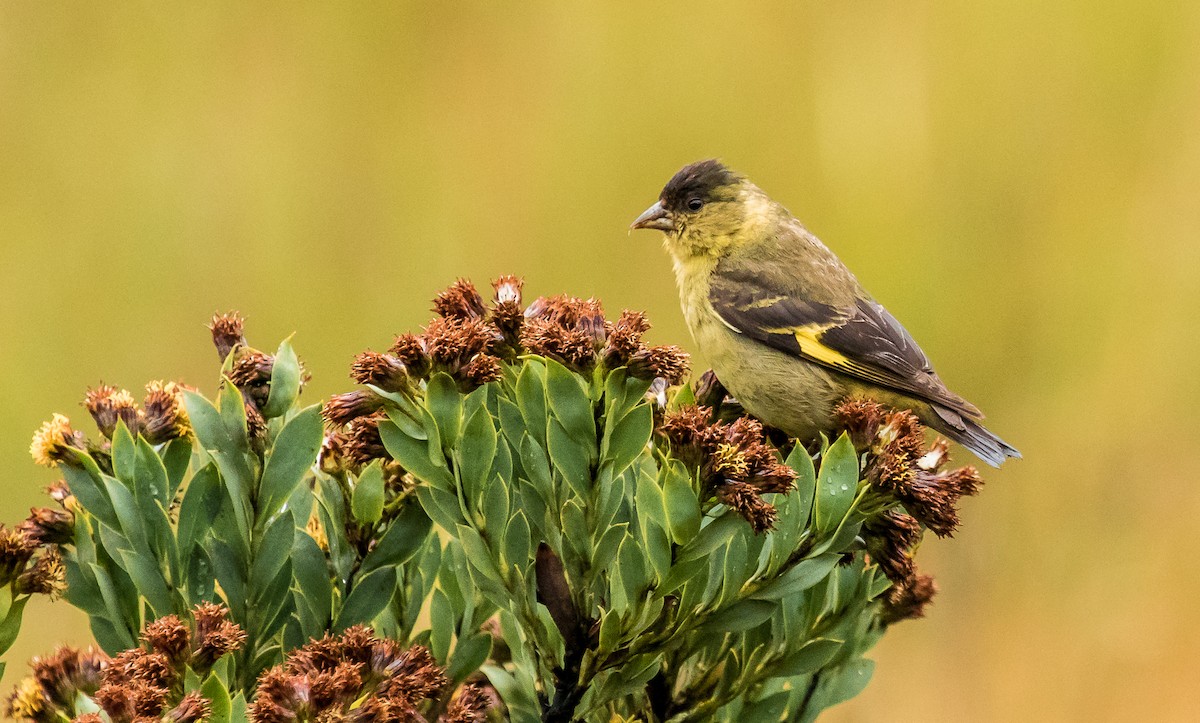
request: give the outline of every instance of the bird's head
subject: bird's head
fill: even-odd
[[[638,217],[630,229],[655,229],[665,232],[665,246],[678,260],[696,256],[719,256],[737,243],[749,226],[755,225],[770,203],[761,190],[739,173],[729,169],[717,160],[704,160],[686,166],[674,175],[663,189],[657,202]]]

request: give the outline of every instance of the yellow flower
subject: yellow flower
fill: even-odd
[[[48,467],[54,467],[66,458],[68,447],[81,447],[67,417],[56,413],[51,420],[46,422],[34,435],[30,448],[30,453],[37,464]]]

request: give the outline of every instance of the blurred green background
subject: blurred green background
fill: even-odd
[[[389,4],[349,11],[336,4],[245,5],[4,3],[0,10],[0,463],[6,474],[1,517],[16,522],[54,477],[27,457],[30,434],[56,410],[91,428],[79,403],[86,387],[104,381],[137,389],[149,379],[179,378],[212,391],[217,369],[204,325],[213,311],[237,308],[248,316],[251,340],[268,349],[291,332],[312,373],[311,400],[346,387],[351,357],[427,320],[430,295],[458,275],[485,282],[504,271],[523,274],[533,294],[564,291],[650,312],[657,340],[688,343],[669,266],[655,234],[625,232],[678,166],[715,155],[746,172],[826,240],[920,341],[950,385],[988,411],[991,427],[1024,451],[965,506],[965,524],[954,542],[929,541],[920,559],[943,587],[926,620],[898,625],[877,649],[877,677],[864,694],[829,715],[835,721],[1195,719],[1200,714],[1195,609],[1200,596],[1196,408],[1200,401],[1200,4],[1179,1],[938,3],[521,3],[520,7]],[[64,602],[32,606],[11,663],[88,635],[81,617]]]

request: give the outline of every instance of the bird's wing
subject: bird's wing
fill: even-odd
[[[719,264],[711,279],[709,297],[713,308],[726,325],[735,331],[785,353],[804,358],[859,379],[906,393],[945,406],[969,417],[978,418],[982,416],[978,409],[948,389],[933,370],[929,360],[901,324],[881,305],[868,298],[852,298],[840,303],[826,303],[805,298],[796,288],[778,288],[764,275],[729,264]]]

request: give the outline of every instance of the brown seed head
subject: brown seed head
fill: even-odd
[[[85,407],[94,420],[99,430],[104,437],[111,439],[119,421],[123,421],[128,429],[136,435],[140,428],[140,413],[132,396],[128,391],[108,385],[101,385],[87,391],[84,403]]]
[[[756,489],[747,483],[743,482],[731,481],[717,486],[716,490],[717,498],[747,520],[756,533],[761,533],[773,529],[777,515],[775,507],[763,500]]]
[[[29,517],[20,523],[17,527],[38,544],[70,544],[74,539],[74,528],[75,516],[73,512],[62,509],[44,508],[31,508]]]
[[[242,628],[228,619],[228,609],[222,605],[210,603],[200,603],[193,609],[194,625],[192,667],[198,671],[207,671],[219,658],[242,647],[247,637]]]
[[[178,704],[165,715],[163,720],[172,723],[196,723],[207,720],[211,713],[211,702],[196,691],[192,691],[181,698]]]
[[[671,385],[680,384],[690,371],[690,356],[678,346],[666,345],[643,348],[629,358],[627,365],[630,375],[643,379],[664,378]]]
[[[322,410],[322,415],[331,426],[340,427],[362,417],[373,414],[383,408],[386,400],[377,394],[368,390],[363,390],[341,394],[334,395],[327,401]]]
[[[391,460],[391,458],[382,442],[378,427],[380,422],[386,419],[386,413],[381,411],[373,414],[355,419],[348,425],[346,432],[346,439],[343,449],[347,462],[356,467],[362,467],[377,459]]]
[[[90,696],[98,689],[109,660],[105,654],[93,648],[82,650],[62,645],[49,656],[34,658],[32,662],[33,676],[43,693],[43,698],[55,706],[62,708],[72,708],[79,693]]]
[[[157,444],[188,436],[192,431],[185,411],[183,393],[192,389],[177,382],[154,381],[147,384],[143,406],[145,410],[143,434],[151,444]]]
[[[212,332],[212,336],[220,361],[224,362],[230,353],[238,346],[244,347],[247,343],[244,334],[244,319],[238,312],[234,311],[224,314],[218,314],[214,315],[209,327]]]
[[[191,635],[188,628],[178,616],[172,615],[167,615],[151,622],[146,625],[141,638],[155,651],[163,655],[174,664],[186,657]]]
[[[52,419],[43,424],[35,434],[31,443],[30,452],[36,464],[53,468],[63,462],[71,462],[73,458],[68,450],[72,448],[81,450],[85,448],[84,436],[72,429],[68,418],[60,414],[54,414]]]
[[[388,392],[400,392],[408,389],[410,384],[406,367],[396,356],[370,351],[366,351],[358,354],[352,366],[351,377],[359,384],[372,385]]]
[[[480,319],[484,316],[486,309],[483,299],[472,283],[465,279],[460,278],[452,285],[438,294],[434,301],[434,311],[442,317],[466,320]]]
[[[846,398],[834,410],[835,417],[840,428],[845,429],[856,449],[861,452],[871,447],[875,442],[879,428],[885,416],[885,409],[875,401],[863,398]]]
[[[405,367],[412,376],[418,378],[424,378],[430,373],[431,361],[429,357],[424,339],[411,333],[398,335],[389,350]]]
[[[487,710],[490,706],[490,701],[487,695],[481,687],[475,684],[465,684],[458,692],[442,719],[442,723],[483,723],[486,719]]]
[[[885,624],[892,624],[902,620],[924,617],[926,607],[938,591],[937,585],[931,576],[914,574],[894,585],[884,602],[882,613],[882,619]]]

